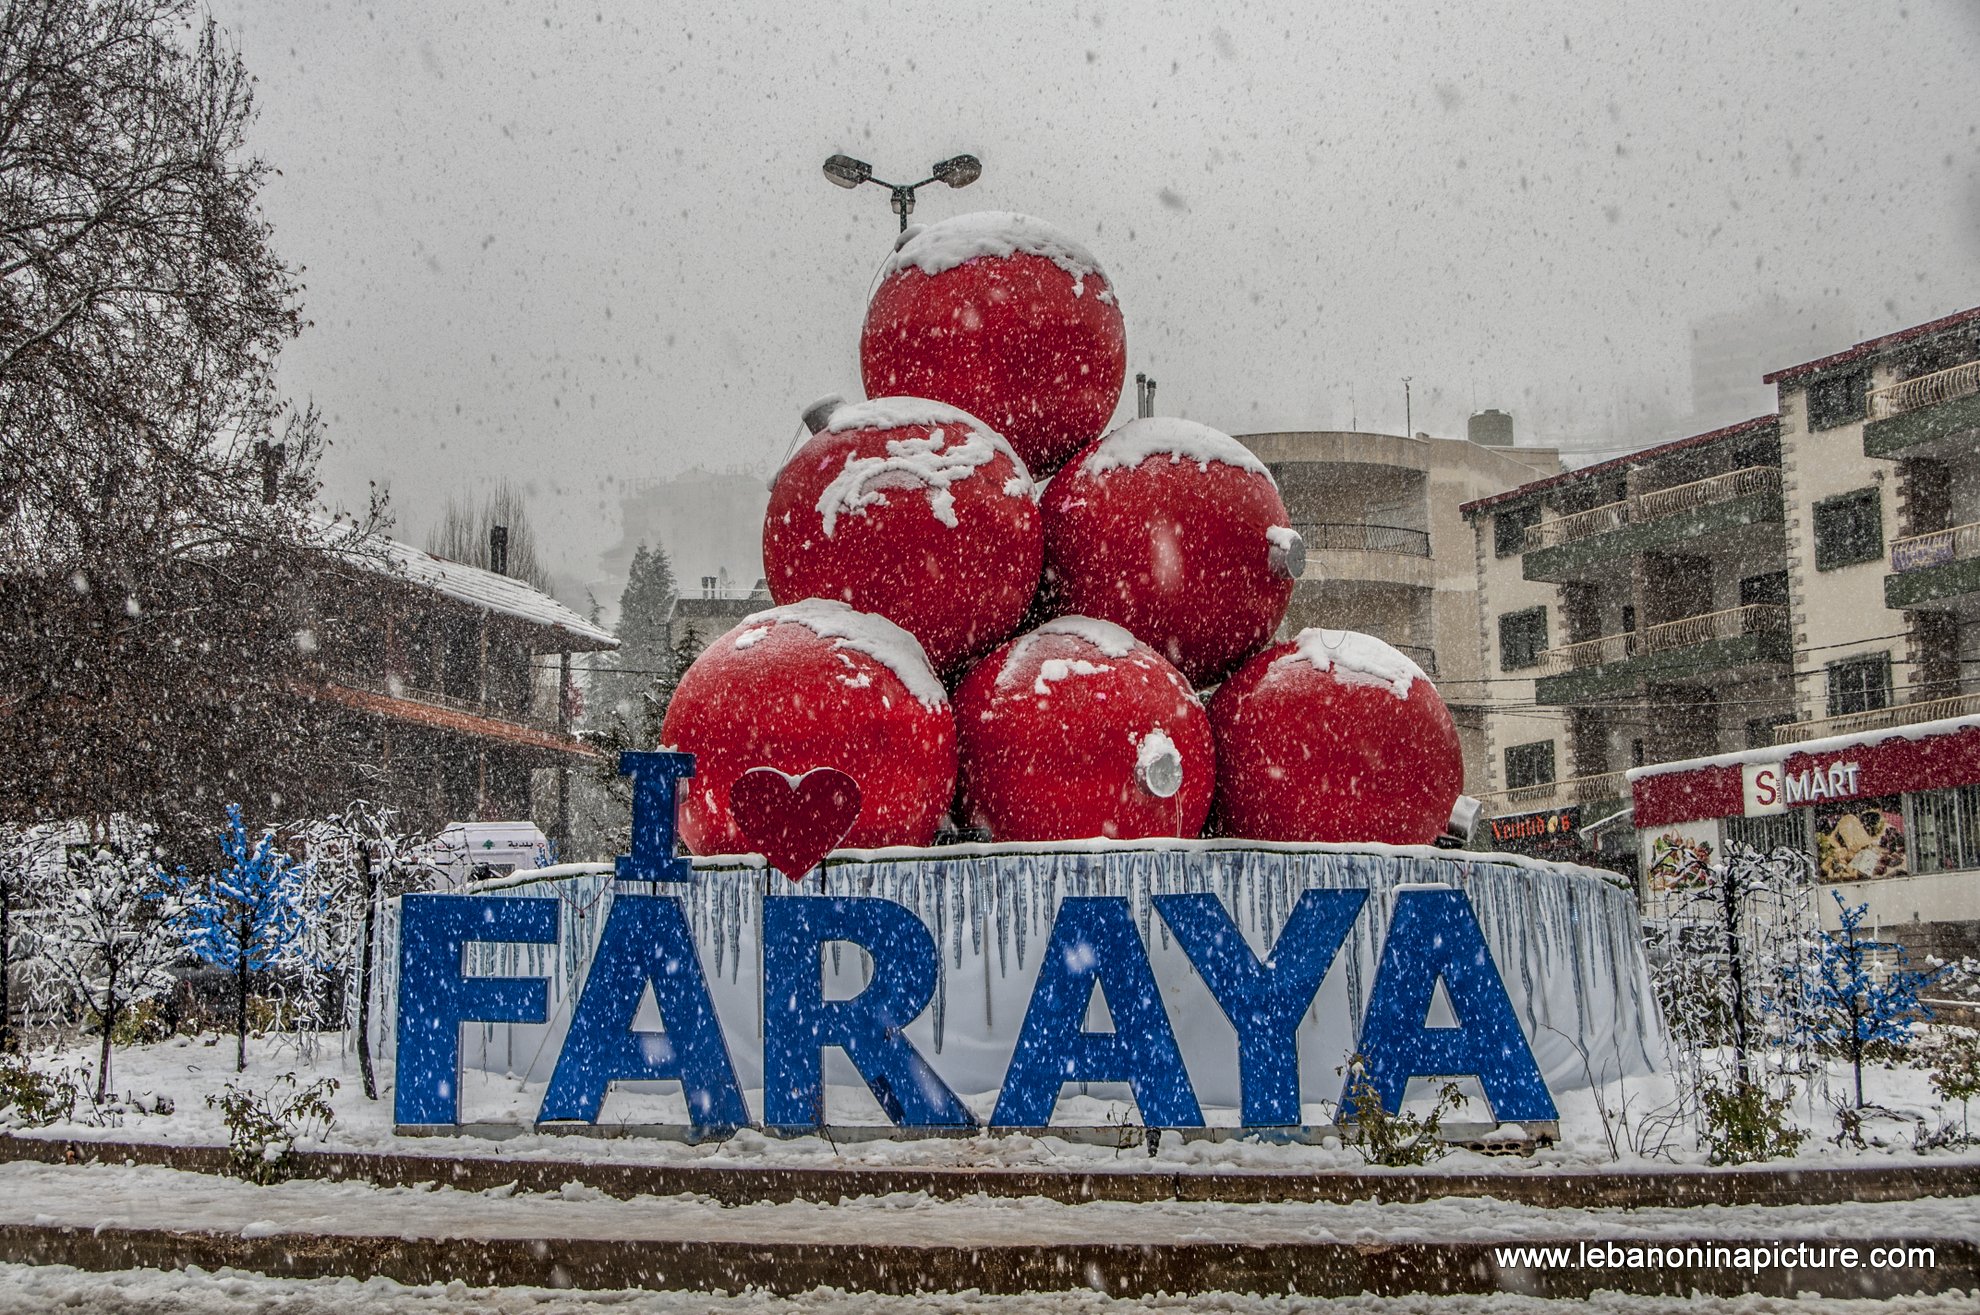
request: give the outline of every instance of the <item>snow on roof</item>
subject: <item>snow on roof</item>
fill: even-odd
[[[1626,779],[1631,782],[1648,777],[1678,772],[1690,772],[1760,763],[1778,763],[1791,756],[1812,755],[1871,746],[1898,739],[1916,741],[1947,735],[1980,725],[1980,715],[1970,715],[1895,727],[1833,736],[1801,742],[1647,765],[1626,770]]]
[[[1980,323],[1980,307],[1974,307],[1931,321],[1860,342],[1828,356],[1778,369],[1763,375],[1763,382],[1773,384],[1796,381],[1805,377],[1871,357],[1922,338],[1972,323]]]
[[[1095,477],[1114,468],[1134,468],[1151,457],[1166,456],[1173,464],[1188,460],[1205,470],[1213,462],[1231,466],[1272,479],[1269,469],[1253,453],[1229,436],[1200,423],[1176,417],[1152,417],[1133,420],[1111,432],[1076,462],[1081,477]]]
[[[519,579],[429,554],[395,539],[378,536],[359,549],[339,550],[339,555],[353,566],[434,591],[480,609],[557,631],[578,642],[574,650],[616,649],[619,645],[612,633],[593,624],[547,594]]]
[[[947,692],[930,665],[919,642],[911,634],[883,616],[858,611],[837,600],[809,599],[755,613],[743,619],[743,626],[752,628],[736,639],[736,648],[752,647],[762,636],[753,629],[785,622],[802,625],[820,637],[838,641],[833,645],[865,654],[886,666],[923,705],[933,710],[948,705]]]
[[[1460,513],[1467,516],[1489,508],[1528,497],[1552,488],[1599,477],[1680,451],[1706,446],[1778,427],[1779,415],[1770,413],[1710,431],[1647,447],[1616,457],[1524,483],[1510,489],[1461,504]]]
[[[1075,239],[1042,220],[1013,212],[991,211],[960,215],[932,224],[910,234],[883,266],[883,278],[912,266],[932,277],[976,258],[990,256],[1005,258],[1021,253],[1047,258],[1075,279],[1075,295],[1080,295],[1086,276],[1107,277],[1093,254]]]
[[[1354,631],[1307,628],[1295,636],[1293,650],[1272,661],[1273,668],[1287,662],[1304,661],[1323,672],[1330,672],[1338,683],[1385,688],[1398,699],[1407,699],[1414,680],[1428,680],[1423,671],[1412,659],[1378,638]]]

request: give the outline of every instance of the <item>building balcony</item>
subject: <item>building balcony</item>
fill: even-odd
[[[1932,602],[1946,602],[1970,595],[1980,595],[1980,522],[1893,540],[1889,557],[1891,572],[1884,580],[1886,606],[1895,610],[1918,608]]]
[[[1491,815],[1502,816],[1514,813],[1607,803],[1630,798],[1630,789],[1624,772],[1618,771],[1544,783],[1485,793],[1478,796]]]
[[[1610,573],[1619,559],[1669,547],[1692,547],[1708,536],[1757,523],[1778,523],[1782,518],[1780,470],[1773,466],[1753,466],[1676,486],[1636,494],[1624,500],[1535,524],[1527,528],[1522,570],[1526,579],[1559,584]]]
[[[1945,440],[1966,440],[1980,432],[1980,361],[1972,361],[1873,390],[1868,397],[1868,410],[1863,432],[1864,454],[1877,459],[1929,455]]]
[[[1308,550],[1384,553],[1428,558],[1430,554],[1429,536],[1426,531],[1374,524],[1319,522],[1294,522],[1292,527],[1300,534]]]
[[[1788,664],[1792,645],[1789,609],[1774,605],[1751,605],[1671,621],[1633,632],[1606,636],[1544,651],[1539,657],[1535,699],[1541,704],[1573,704],[1634,694],[1646,680],[1677,682],[1762,663]]]
[[[1977,692],[1780,725],[1772,730],[1775,745],[1797,744],[1829,737],[1901,727],[1950,718],[1980,714],[1980,692]]]
[[[1358,523],[1294,521],[1292,526],[1302,537],[1306,550],[1306,566],[1301,578],[1308,586],[1317,582],[1323,589],[1332,584],[1354,582],[1405,586],[1412,589],[1432,590],[1437,584],[1437,569],[1430,559],[1430,536],[1426,531],[1393,526]]]

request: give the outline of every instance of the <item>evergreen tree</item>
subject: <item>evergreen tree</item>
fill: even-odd
[[[1858,932],[1869,905],[1850,906],[1833,890],[1840,924],[1837,932],[1825,933],[1805,981],[1819,1042],[1847,1057],[1853,1067],[1855,1107],[1863,1107],[1862,1064],[1868,1048],[1875,1043],[1902,1045],[1910,1041],[1914,1024],[1931,1016],[1919,999],[1919,991],[1938,974],[1911,970],[1903,947],[1866,938]],[[1892,961],[1879,972],[1879,959],[1887,954]]]
[[[251,841],[238,805],[228,805],[226,827],[219,842],[225,865],[216,871],[192,877],[181,870],[178,880],[184,908],[174,923],[187,949],[198,959],[236,975],[237,1071],[244,1071],[248,997],[251,975],[273,969],[322,966],[307,958],[311,935],[327,913],[319,898],[307,898],[308,867],[277,847],[272,829]]]

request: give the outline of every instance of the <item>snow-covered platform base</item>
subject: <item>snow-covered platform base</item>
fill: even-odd
[[[907,905],[926,923],[941,953],[941,968],[932,1002],[906,1034],[980,1119],[991,1114],[1061,899],[1110,895],[1129,902],[1207,1125],[1235,1129],[1239,1103],[1234,1032],[1152,904],[1157,895],[1205,891],[1218,896],[1257,955],[1267,955],[1301,893],[1309,889],[1365,889],[1369,896],[1297,1033],[1305,1134],[1316,1142],[1331,1134],[1344,1066],[1354,1051],[1399,889],[1451,886],[1466,892],[1548,1087],[1560,1094],[1658,1070],[1664,1041],[1648,983],[1634,898],[1610,873],[1510,856],[1407,847],[1160,840],[837,852],[801,883],[734,859],[695,860],[696,880],[682,894],[741,1085],[754,1105],[762,1081],[761,925],[764,901],[800,895],[879,896]],[[613,892],[608,874],[570,871],[547,881],[522,872],[483,891],[561,901],[559,944],[471,948],[468,972],[548,977],[551,1021],[543,1025],[486,1025],[466,1028],[464,1062],[470,1067],[535,1083],[549,1079]],[[599,1123],[621,1127],[688,1123],[675,1085],[623,1083],[609,1094]],[[1118,1136],[1120,1123],[1139,1123],[1125,1090],[1067,1086],[1052,1125]],[[825,1122],[836,1127],[884,1126],[885,1117],[843,1055],[827,1052]],[[824,966],[828,998],[852,996],[865,986],[870,967],[862,951],[834,945]],[[507,1115],[463,1100],[463,1125],[501,1123]],[[389,1044],[392,1000],[380,1011],[381,1041]],[[383,963],[396,961],[393,929],[386,927]],[[1486,1111],[1480,1099],[1457,1118],[1474,1121]],[[1454,1022],[1440,998],[1430,1023]],[[661,1026],[650,1005],[635,1027]],[[1489,1135],[1490,1121],[1463,1130],[1474,1139]]]

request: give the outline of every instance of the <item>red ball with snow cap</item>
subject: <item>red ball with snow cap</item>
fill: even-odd
[[[955,708],[964,794],[971,819],[1000,841],[1199,835],[1214,789],[1215,753],[1207,716],[1185,679],[1160,655],[1113,623],[1082,617],[1065,617],[1049,623],[1001,647],[972,668],[956,689]]]
[[[1034,485],[1024,464],[1001,436],[980,420],[949,405],[916,398],[885,398],[833,409],[807,421],[822,426],[786,463],[774,484],[764,525],[763,558],[772,597],[782,605],[813,597],[838,599],[858,610],[886,617],[914,635],[937,670],[947,673],[1001,641],[1016,627],[1034,592],[1041,566],[1042,535]]]
[[[1049,483],[1042,503],[1048,588],[1059,610],[1111,620],[1160,651],[1198,687],[1213,683],[1271,638],[1283,619],[1304,560],[1304,545],[1290,524],[1272,476],[1262,462],[1233,438],[1193,421],[1165,417],[1134,420],[1087,448]]]
[[[929,844],[952,799],[956,772],[954,721],[945,691],[913,637],[884,618],[856,611],[836,601],[814,599],[754,614],[710,645],[682,676],[662,725],[662,746],[696,755],[695,774],[685,785],[679,816],[679,834],[696,854],[745,853],[754,850],[730,815],[729,791],[741,773],[764,765],[794,776],[818,767],[837,767],[858,782],[862,808],[842,844],[854,848]]]
[[[1454,723],[1440,695],[1412,660],[1382,641],[1357,632],[1309,629],[1250,658],[1212,697],[1208,710],[1218,755],[1217,809],[1220,825],[1228,835],[1265,840],[1411,844],[1430,844],[1444,831],[1463,784],[1462,756]]]
[[[1126,362],[1124,321],[1109,280],[1085,246],[1041,220],[1004,212],[965,214],[910,232],[888,261],[868,308],[861,339],[861,372],[868,395],[904,394],[940,400],[978,416],[1006,437],[1028,468],[1042,479],[1103,431],[1121,396]]]

